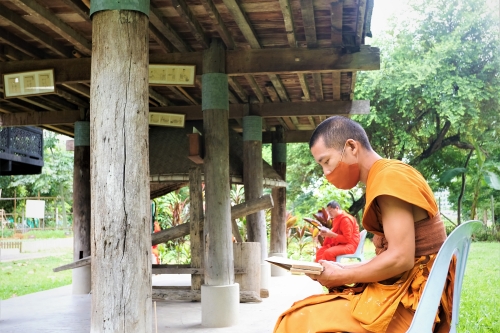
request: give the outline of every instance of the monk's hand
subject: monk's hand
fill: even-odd
[[[320,260],[319,262],[323,267],[323,271],[320,275],[316,275],[314,279],[324,286],[328,288],[336,287],[341,286],[345,283],[342,279],[344,267],[342,264],[336,262],[324,260]]]
[[[319,231],[319,234],[323,237],[332,237],[333,232],[332,232],[327,228],[323,226]]]

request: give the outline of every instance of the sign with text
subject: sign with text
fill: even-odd
[[[153,64],[149,64],[149,83],[152,85],[163,85],[186,86],[191,87],[195,85],[195,81],[196,65],[175,65]]]
[[[152,125],[160,126],[175,127],[179,127],[183,128],[185,124],[185,115],[181,114],[163,113],[150,112],[149,115],[149,124]]]
[[[3,76],[4,88],[5,86],[4,92],[5,98],[13,98],[22,96],[50,94],[55,92],[54,75],[53,69],[48,69],[46,70],[34,71],[18,73],[4,74]]]

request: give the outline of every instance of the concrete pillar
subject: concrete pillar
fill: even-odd
[[[206,205],[204,230],[205,250],[204,266],[205,270],[205,284],[201,286],[202,326],[209,327],[223,327],[237,325],[239,318],[239,285],[234,282],[234,274],[230,203],[230,189],[229,172],[228,83],[225,71],[225,51],[222,41],[218,39],[213,39],[210,48],[203,53],[202,102],[205,144],[204,172],[205,176],[205,201]]]
[[[272,195],[274,203],[274,206],[271,211],[270,251],[269,256],[274,256],[287,257],[286,238],[286,187],[272,188]],[[283,180],[286,180],[286,154],[285,131],[283,126],[277,126],[276,130],[273,134],[272,145],[272,161],[273,167]],[[286,275],[287,271],[272,264],[271,271],[271,276],[279,276]]]
[[[91,255],[91,244],[90,240],[91,232],[91,198],[90,175],[90,121],[80,121],[75,123],[74,128],[74,161],[73,184],[73,217],[74,261],[75,261]],[[73,294],[88,294],[91,290],[91,265],[83,266],[72,270],[72,288]]]
[[[245,191],[245,201],[258,198],[263,195],[263,173],[262,150],[262,118],[258,116],[245,116],[243,119],[243,151],[244,155],[243,164],[243,176]],[[269,263],[265,261],[268,252],[267,247],[267,236],[264,210],[247,216],[247,233],[249,242],[259,242],[261,245],[261,297],[265,298],[269,296],[269,281],[271,268]]]
[[[91,202],[92,206],[91,219],[92,234],[91,238],[92,278],[91,320],[90,333],[152,332],[151,268],[151,217],[149,171],[149,116],[148,94],[149,40],[148,17],[150,6],[148,0],[123,1],[91,0],[92,29],[91,98],[90,126],[91,132],[91,183],[92,187]]]

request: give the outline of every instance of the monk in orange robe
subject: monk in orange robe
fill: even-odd
[[[153,245],[152,248],[152,252],[153,264],[160,264],[160,260],[159,255],[158,245]],[[158,222],[159,221],[154,221],[154,231],[152,232],[156,233],[161,231],[161,228]]]
[[[350,265],[344,265],[329,261],[319,260],[325,269],[320,276],[309,276],[329,289],[329,294],[314,295],[295,303],[279,317],[273,332],[280,333],[324,332],[391,333],[406,332],[410,325],[436,255],[446,238],[445,232],[432,191],[420,173],[410,166],[396,160],[383,159],[372,148],[365,132],[359,124],[348,118],[336,116],[327,119],[317,127],[310,140],[311,152],[317,163],[322,167],[328,181],[339,189],[351,189],[360,181],[366,185],[366,203],[362,222],[365,229],[373,233],[377,254],[371,261]],[[440,309],[435,319],[434,333],[448,332],[450,327],[454,264],[452,261],[448,281],[442,296]]]
[[[323,226],[319,234],[324,237],[323,245],[317,250],[315,261],[324,260],[336,261],[336,256],[355,253],[357,247],[359,243],[360,238],[358,225],[354,217],[343,211],[340,206],[336,201],[332,201],[327,204],[326,210],[332,220],[332,226],[331,230]]]

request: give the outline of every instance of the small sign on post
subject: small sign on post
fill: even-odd
[[[195,85],[195,81],[196,65],[180,65],[158,64],[149,64],[149,83],[152,85],[165,85],[184,86],[191,87]]]
[[[5,74],[3,75],[4,93],[5,98],[15,98],[21,96],[34,95],[51,94],[55,92],[54,75],[54,69],[45,69],[47,70],[32,71],[26,72]]]

